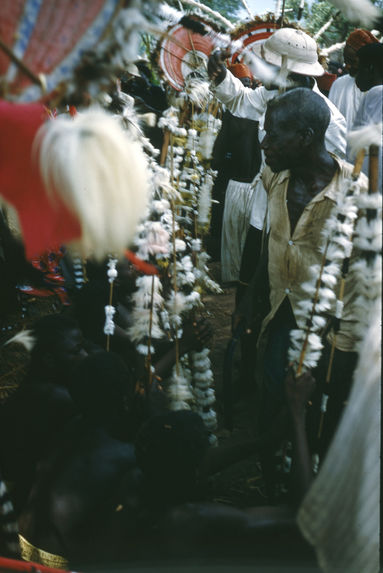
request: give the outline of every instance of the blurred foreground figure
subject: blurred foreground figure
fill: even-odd
[[[91,254],[100,259],[110,252],[122,253],[133,236],[139,219],[145,212],[148,189],[148,171],[146,157],[139,143],[131,138],[108,113],[100,109],[92,108],[77,114],[73,117],[63,114],[53,120],[44,106],[40,104],[14,104],[0,100],[0,198],[13,206],[17,211],[27,258],[31,258],[55,247],[75,241],[85,256]]]
[[[298,514],[298,524],[303,534],[316,549],[320,566],[327,573],[344,571],[348,573],[379,573],[380,494],[381,388],[381,329],[380,325],[381,301],[378,300],[375,311],[371,317],[371,326],[366,335],[355,374],[351,395],[335,436],[319,474],[303,501]]]

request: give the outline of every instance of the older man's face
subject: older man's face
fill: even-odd
[[[292,168],[300,162],[300,154],[302,150],[299,143],[300,139],[297,128],[293,127],[290,128],[282,127],[280,121],[284,113],[281,110],[275,109],[266,113],[264,128],[266,133],[261,143],[261,147],[264,151],[266,164],[270,167],[273,172],[277,172]]]

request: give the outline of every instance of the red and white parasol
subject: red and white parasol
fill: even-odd
[[[263,43],[266,39],[272,35],[274,31],[280,27],[280,22],[276,21],[273,16],[268,19],[255,18],[255,20],[247,23],[231,33],[232,40],[241,40],[243,48],[232,55],[231,59],[231,63],[234,63],[244,57],[247,52],[252,51],[252,47],[257,43]]]
[[[41,85],[36,85],[43,75],[47,94],[55,90],[61,83],[69,80],[85,52],[91,50],[108,35],[112,22],[122,7],[122,1],[116,0],[2,0],[1,5],[2,13],[0,21],[0,87],[4,97],[17,101],[36,101],[42,98]],[[22,65],[17,64],[10,57],[10,52]],[[21,68],[23,63],[27,71]]]
[[[179,23],[168,30],[165,38],[161,43],[159,51],[159,64],[164,74],[165,78],[175,90],[180,91],[183,89],[186,77],[191,73],[201,71],[202,73],[206,72],[208,57],[215,46],[211,34],[202,35],[186,27]],[[199,18],[200,23],[204,21]]]

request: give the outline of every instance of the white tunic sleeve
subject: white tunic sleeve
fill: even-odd
[[[258,121],[262,118],[266,110],[267,104],[269,100],[274,98],[279,93],[275,90],[267,90],[263,86],[255,89],[248,88],[244,87],[240,80],[227,71],[225,79],[219,85],[214,88],[214,92],[218,100],[226,106],[233,115]]]

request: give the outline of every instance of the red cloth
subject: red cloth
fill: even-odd
[[[322,76],[316,77],[316,80],[319,88],[321,92],[325,92],[328,93],[331,87],[332,83],[336,80],[338,76],[336,74],[328,73],[330,72],[325,72]]]
[[[0,557],[0,571],[6,573],[13,573],[17,571],[21,572],[30,573],[35,573],[39,571],[42,573],[63,573],[63,569],[58,569],[45,566],[32,562],[28,562]]]
[[[249,68],[244,64],[239,63],[235,63],[228,67],[229,70],[235,77],[240,78],[244,78],[244,77],[252,79],[252,74]]]
[[[125,256],[135,267],[138,271],[144,274],[149,275],[158,275],[159,273],[157,268],[153,265],[139,258],[136,254],[129,250],[125,250]]]
[[[52,202],[48,197],[39,173],[38,166],[32,159],[32,149],[33,141],[37,131],[47,118],[47,113],[41,104],[14,104],[0,100],[0,194],[12,205],[16,208],[20,222],[27,258],[29,259],[46,251],[57,247],[81,236],[81,228],[77,219],[57,196]]]
[[[362,29],[356,29],[352,32],[351,32],[346,41],[346,45],[350,46],[352,48],[357,51],[365,45],[378,42],[378,40],[370,31]]]
[[[27,294],[44,297],[56,294],[59,298],[62,304],[66,306],[70,305],[70,303],[65,286],[65,280],[62,274],[60,266],[60,262],[66,252],[62,247],[61,249],[44,253],[42,256],[32,258],[31,263],[34,267],[43,273],[44,277],[44,281],[47,285],[47,289],[41,288],[30,287],[26,285],[19,286],[19,290]]]

